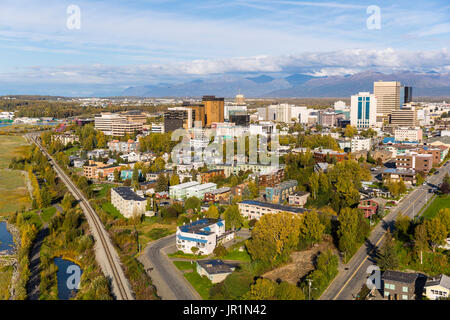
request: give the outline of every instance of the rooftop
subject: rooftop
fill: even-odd
[[[124,200],[143,201],[145,201],[145,199],[139,196],[129,187],[117,187],[112,189],[113,190],[119,194]]]
[[[222,224],[223,226],[223,221],[219,219],[205,218],[204,218],[179,227],[180,231],[187,233],[200,234],[207,235],[211,234],[211,232],[203,230],[202,229],[206,228],[214,224]]]
[[[418,275],[417,273],[407,273],[398,271],[386,270],[383,274],[383,280],[388,280],[406,283],[415,283],[416,279],[417,279]]]
[[[431,286],[439,285],[450,290],[450,277],[443,274],[440,275],[436,277],[427,280],[425,285],[426,287]]]
[[[172,186],[169,187],[172,189],[183,189],[192,187],[200,184],[199,182],[195,181],[190,181],[192,182],[188,182]]]
[[[304,213],[308,211],[310,211],[309,210],[302,208],[288,206],[277,204],[267,202],[263,202],[252,200],[245,200],[239,203],[241,203],[250,205],[254,205],[268,208],[283,211],[295,213]]]
[[[208,274],[217,274],[228,273],[232,273],[234,268],[231,266],[225,263],[221,260],[215,259],[211,260],[201,260],[197,261],[197,264],[201,266]]]
[[[213,190],[208,193],[215,194],[219,194],[227,192],[228,192],[232,189],[229,187],[223,187],[215,190]]]

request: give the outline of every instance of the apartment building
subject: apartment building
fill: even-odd
[[[77,135],[68,133],[64,133],[66,134],[60,134],[52,135],[52,140],[57,141],[58,141],[65,146],[70,143],[72,144],[76,142],[79,142],[79,138]]]
[[[394,133],[395,141],[401,142],[405,141],[412,142],[422,142],[423,136],[422,130],[420,127],[412,128],[405,127],[401,127],[396,129],[395,128]]]
[[[116,140],[109,141],[107,145],[109,150],[113,152],[122,153],[129,154],[127,153],[135,152],[139,150],[139,142],[130,139],[129,141],[123,142]]]
[[[124,217],[129,218],[139,215],[145,214],[147,201],[143,198],[139,196],[129,187],[117,187],[111,189],[111,203]]]
[[[124,136],[127,134],[133,134],[136,132],[140,132],[143,130],[143,126],[141,123],[137,122],[117,122],[112,124],[112,136]]]
[[[228,201],[230,197],[231,193],[231,188],[229,187],[223,187],[218,189],[210,191],[205,193],[204,197],[204,201],[207,202],[219,202]]]
[[[428,173],[433,166],[433,154],[422,154],[415,152],[411,152],[411,151],[403,154],[397,155],[396,160],[396,167],[402,169],[414,169],[415,171]]]
[[[263,175],[271,174],[279,170],[282,165],[263,164],[257,163],[251,164],[253,163],[239,163],[235,162],[232,164],[215,164],[213,168],[223,170],[225,177],[229,177],[231,175],[238,175],[240,171],[244,172],[249,170],[256,174]]]
[[[190,187],[186,189],[186,198],[195,197],[199,199],[203,199],[205,194],[205,193],[210,192],[217,189],[217,184],[213,183],[206,183],[204,184],[200,184],[193,186]]]
[[[384,183],[386,180],[390,180],[394,182],[398,182],[398,181],[402,180],[407,184],[416,184],[416,171],[414,170],[402,169],[396,169],[388,168],[384,170],[382,174],[382,179]]]
[[[416,283],[418,279],[418,273],[408,273],[396,271],[387,270],[382,274],[383,290],[383,295],[385,299],[392,300],[416,300]]]
[[[370,150],[371,146],[371,140],[370,138],[356,137],[351,140],[351,152],[368,151]]]
[[[281,204],[289,200],[289,196],[296,191],[298,184],[297,180],[288,180],[290,181],[285,181],[273,187],[266,187],[266,200],[270,202],[275,203]]]
[[[225,221],[218,219],[204,218],[182,226],[177,227],[176,238],[176,245],[177,249],[189,254],[193,254],[192,248],[196,247],[198,249],[197,253],[203,255],[207,255],[211,254],[219,243],[226,242],[234,238],[234,232],[226,232],[225,227]]]
[[[200,185],[200,183],[196,181],[190,181],[192,182],[188,182],[172,186],[169,187],[169,192],[170,198],[177,200],[181,200],[185,198],[186,198],[187,190],[192,187],[195,186]]]
[[[225,175],[224,170],[222,169],[216,169],[212,170],[209,170],[205,172],[199,172],[197,178],[200,183],[207,183],[209,182],[211,178],[220,176],[224,177]]]
[[[289,196],[289,205],[300,206],[304,206],[306,203],[310,194],[309,192],[302,191],[298,191],[290,195]]]
[[[318,162],[327,162],[327,160],[331,160],[331,159],[335,158],[337,162],[340,162],[347,159],[347,155],[345,152],[341,152],[329,149],[315,149],[313,153],[315,161]]]
[[[293,207],[277,204],[265,202],[256,201],[252,200],[245,200],[238,203],[239,210],[241,215],[250,219],[255,219],[259,220],[263,215],[268,214],[277,214],[281,212],[287,212],[297,214],[302,214],[308,211],[307,209],[297,207]]]

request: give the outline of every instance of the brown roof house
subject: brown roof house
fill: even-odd
[[[382,286],[383,294],[384,298],[390,300],[413,300],[420,299],[422,292],[426,279],[426,277],[417,273],[408,273],[397,271],[386,270],[383,274],[382,277],[383,282]]]

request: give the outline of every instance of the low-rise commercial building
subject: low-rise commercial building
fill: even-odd
[[[213,183],[206,183],[204,184],[200,184],[193,186],[190,187],[186,189],[186,198],[195,197],[199,199],[203,199],[205,194],[205,193],[210,192],[217,189],[217,184]]]
[[[428,173],[432,169],[433,165],[433,154],[420,154],[416,152],[407,152],[403,154],[397,155],[396,160],[396,167],[402,169],[414,169],[415,171]]]
[[[188,189],[194,186],[200,185],[200,183],[196,181],[191,181],[193,182],[188,182],[172,186],[169,187],[169,192],[170,198],[177,200],[181,200],[185,198],[186,198],[186,194]]]
[[[351,152],[366,151],[370,150],[371,146],[371,140],[370,138],[356,137],[351,140]]]
[[[205,172],[202,172],[198,173],[198,179],[200,183],[207,183],[209,182],[211,178],[219,176],[225,176],[224,171],[223,169],[215,169],[213,170],[209,170]]]
[[[419,127],[415,128],[401,127],[394,130],[394,134],[395,140],[400,142],[404,141],[415,142],[421,142],[423,138],[422,129]]]

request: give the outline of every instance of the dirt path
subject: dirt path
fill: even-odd
[[[329,241],[323,241],[319,244],[317,244],[310,249],[301,251],[296,251],[291,254],[292,262],[263,274],[262,277],[270,279],[274,281],[281,279],[282,281],[286,281],[292,284],[297,284],[299,280],[311,271],[314,270],[314,262],[319,253],[327,250],[328,249],[336,250],[333,244]]]

